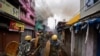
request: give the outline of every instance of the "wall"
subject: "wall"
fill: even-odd
[[[100,1],[99,3],[94,5],[91,7],[87,9],[85,9],[86,6],[84,6],[85,2],[85,0],[81,0],[80,2],[81,14],[81,18],[85,17],[86,16],[94,13],[98,11],[100,11]],[[83,7],[84,7],[85,8],[83,8]]]
[[[96,45],[97,37],[96,30],[92,27],[89,28],[89,33],[88,38],[86,43],[85,44],[86,36],[86,30],[81,30],[77,33],[75,33],[75,43],[74,56],[96,56],[96,50],[97,48],[96,47],[97,43]]]
[[[70,56],[71,52],[71,33],[69,29],[66,29],[65,32],[65,39],[64,43],[66,48],[67,48],[67,55]]]
[[[30,25],[34,26],[35,24],[35,15],[34,8],[31,7],[31,1],[33,0],[19,0],[20,3],[22,8],[21,7],[21,12],[20,17],[23,22],[24,20],[24,22],[29,24]]]
[[[29,30],[25,29],[24,32],[21,33],[21,41],[22,43],[25,39],[26,34],[27,35],[31,35],[33,38],[33,34],[34,35],[32,30]]]
[[[97,43],[96,45],[97,36],[95,28],[94,30],[93,27],[91,27],[89,31],[89,34],[87,43],[86,48],[86,56],[96,56],[96,47]]]
[[[35,19],[35,14],[34,7],[30,7],[32,6],[36,6],[34,4],[34,0],[19,0],[19,1],[21,5],[21,10],[20,8],[21,11],[20,16],[21,20],[25,23],[25,29],[23,33],[21,35],[21,41],[24,41],[24,37],[27,35],[32,35],[30,36],[34,37],[34,33]],[[33,4],[32,5],[32,3],[33,3]]]
[[[75,35],[75,45],[74,49],[75,47],[74,51],[74,55],[77,56],[82,56],[82,54],[85,56],[84,50],[85,52],[85,47],[84,43],[85,41],[84,40],[86,31],[85,33],[85,29],[84,31],[82,30],[81,29],[78,33],[74,33]]]

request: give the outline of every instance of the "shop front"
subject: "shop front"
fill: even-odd
[[[19,16],[19,12],[20,12],[18,8],[15,7],[11,4],[5,0],[0,0],[0,56],[4,56],[1,54],[5,54],[5,50],[7,45],[11,42],[13,41],[20,42],[21,37],[20,39],[21,36],[21,32],[24,32],[24,23],[23,25],[22,21],[18,20],[20,19]]]
[[[24,26],[23,24],[9,19],[2,17],[1,18],[3,19],[0,19],[0,55],[5,54],[5,49],[9,43],[13,41],[20,42],[20,41],[21,37],[20,39],[21,35],[21,32],[25,32],[24,31],[23,25]]]
[[[34,38],[35,36],[35,34],[34,27],[29,25],[25,24],[25,27],[24,32],[21,33],[21,41],[24,41],[24,37],[27,35],[33,36],[31,37]]]
[[[85,56],[83,55],[88,56],[96,56],[100,55],[99,52],[100,52],[98,46],[99,48],[99,39],[100,41],[99,37],[100,25],[100,18],[99,17],[95,17],[95,18],[88,19],[84,21],[76,23],[73,27],[74,29],[74,45],[73,49],[74,53],[74,56]]]

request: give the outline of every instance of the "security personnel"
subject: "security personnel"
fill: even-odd
[[[37,56],[41,56],[43,51],[43,41],[44,43],[43,37],[43,33],[41,32],[37,32],[36,35],[35,46],[36,50],[39,46],[39,48],[37,52]]]
[[[28,56],[31,48],[31,41],[32,37],[30,35],[26,35],[28,36],[25,36],[25,41],[23,42],[19,45],[19,49],[18,56]]]
[[[39,45],[39,41],[40,33],[37,32],[36,34],[35,43],[35,47],[36,49]]]
[[[45,40],[46,40],[43,32],[40,33],[39,42],[40,48],[39,49],[39,53],[40,55],[38,56],[45,56],[43,55],[45,44]]]
[[[59,50],[60,44],[59,44],[57,35],[53,35],[51,39],[51,40],[50,44],[51,42],[50,49],[50,55],[48,56],[58,56],[59,52]]]
[[[60,45],[58,41],[58,39],[57,35],[54,34],[54,36],[53,34],[50,41],[47,41],[45,49],[44,56],[58,56],[59,55]]]

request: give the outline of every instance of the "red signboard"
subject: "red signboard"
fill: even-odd
[[[14,21],[10,21],[10,23],[9,30],[12,31],[18,31],[23,32],[24,30],[24,24],[19,23]]]

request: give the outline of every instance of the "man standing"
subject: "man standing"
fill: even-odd
[[[28,36],[25,36],[25,41],[20,44],[19,46],[18,55],[16,56],[28,56],[31,48],[31,41],[32,37],[30,35],[26,35]]]
[[[58,41],[58,39],[57,35],[53,34],[55,35],[52,35],[51,40],[47,41],[45,49],[44,56],[59,56],[60,44]]]

